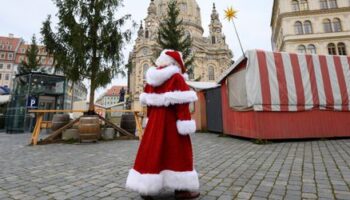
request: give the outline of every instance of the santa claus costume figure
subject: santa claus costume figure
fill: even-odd
[[[146,85],[144,91],[140,96],[140,103],[147,106],[147,115],[148,121],[138,151],[133,169],[130,170],[127,178],[126,187],[130,189],[138,192],[144,197],[159,194],[162,189],[170,189],[175,190],[175,198],[184,199],[195,198],[199,196],[199,184],[198,175],[193,165],[193,156],[190,135],[196,131],[196,125],[194,120],[191,120],[191,116],[189,110],[189,103],[196,101],[197,97],[196,93],[189,88],[185,81],[185,68],[181,53],[173,50],[164,50],[156,61],[157,67],[151,67],[146,74]]]

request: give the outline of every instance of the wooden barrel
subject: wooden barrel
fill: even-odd
[[[88,140],[92,141],[90,140],[96,141],[100,139],[101,135],[101,131],[100,127],[99,118],[98,116],[84,116],[80,118],[79,125],[79,129],[78,127],[80,139],[81,141]]]
[[[121,128],[127,131],[132,134],[135,134],[136,126],[135,118],[133,113],[126,113],[122,115],[121,120]]]
[[[61,128],[66,125],[70,122],[70,119],[68,114],[56,114],[54,115],[53,116],[52,123],[51,127],[52,131],[55,131]]]

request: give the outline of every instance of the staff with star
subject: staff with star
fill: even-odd
[[[226,18],[229,22],[232,21],[233,23],[233,24],[235,31],[236,34],[240,45],[240,47],[245,58],[245,55],[241,41],[235,24],[234,19],[235,18],[237,18],[237,16],[236,16],[238,12],[237,10],[234,10],[232,6],[230,7],[229,7],[224,11],[225,13],[225,20]]]

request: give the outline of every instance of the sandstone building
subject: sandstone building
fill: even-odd
[[[186,66],[193,68],[193,73],[189,73],[189,78],[192,80],[205,81],[215,81],[225,69],[230,66],[233,55],[227,44],[226,45],[225,37],[222,31],[222,24],[219,19],[219,17],[214,4],[211,16],[209,28],[209,36],[203,36],[204,31],[202,25],[200,8],[195,0],[177,0],[180,10],[180,16],[183,20],[185,31],[192,39],[192,52],[194,56],[193,66]],[[131,69],[129,77],[129,89],[133,101],[132,108],[139,108],[138,98],[140,93],[142,92],[145,81],[144,76],[148,68],[153,65],[161,49],[157,42],[157,34],[160,23],[167,13],[168,4],[169,0],[151,0],[148,10],[148,14],[141,26],[138,32],[138,36],[133,50],[130,54],[129,59],[131,63]]]
[[[272,46],[274,51],[281,51],[314,54],[348,55],[350,55],[350,0],[274,0],[273,10],[271,22],[272,34]]]

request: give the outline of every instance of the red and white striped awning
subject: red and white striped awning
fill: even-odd
[[[311,55],[270,52],[254,50],[246,53],[247,58],[246,77],[247,102],[249,107],[253,107],[257,111],[301,111],[315,109],[327,109],[339,111],[350,111],[350,106],[349,102],[350,96],[350,57],[343,56]]]

